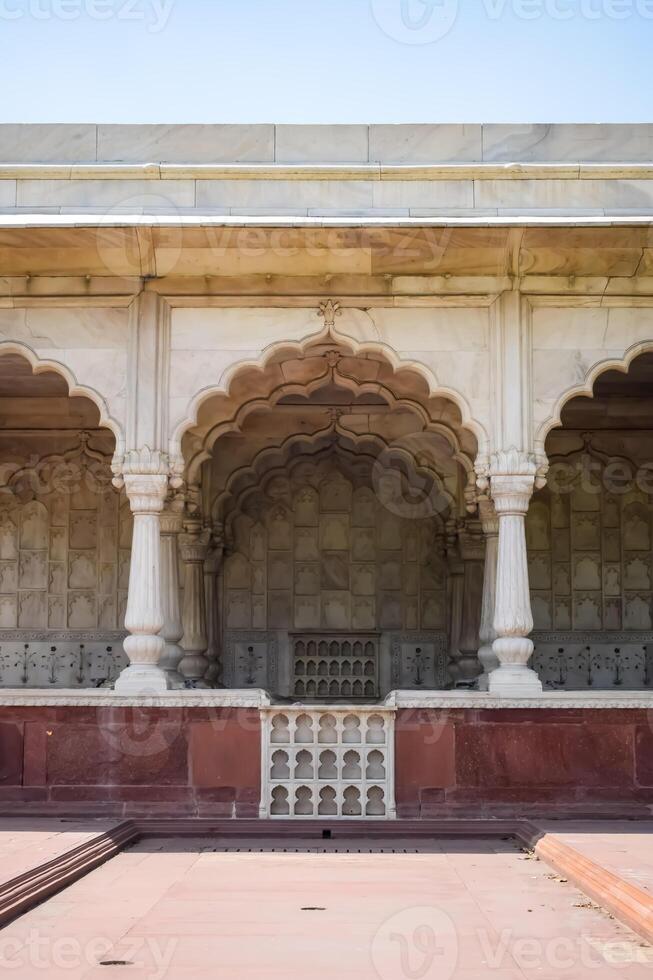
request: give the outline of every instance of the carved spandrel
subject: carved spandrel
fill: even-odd
[[[46,506],[38,501],[32,501],[22,506],[20,514],[20,549],[35,550],[47,549],[48,545],[49,515]]]
[[[224,566],[224,572],[226,587],[234,590],[251,588],[251,569],[250,564],[246,557],[240,553],[236,553],[225,559]]]
[[[321,600],[322,627],[326,629],[343,630],[347,630],[351,628],[351,598],[348,592],[323,592]]]
[[[18,566],[16,561],[2,561],[0,564],[0,594],[12,594],[17,591],[18,583]]]
[[[15,508],[12,511],[4,509],[0,511],[0,559],[15,559],[18,555],[18,528]]]
[[[69,571],[68,580],[69,588],[74,589],[93,589],[97,587],[97,565],[95,553],[91,552],[79,552],[75,553],[71,552],[69,555]]]
[[[319,534],[319,545],[321,551],[327,551],[348,550],[350,546],[350,536],[349,515],[323,515],[320,517]]]
[[[319,595],[296,595],[294,605],[294,625],[296,629],[302,629],[313,630],[320,628],[321,610],[321,601]]]
[[[349,590],[350,586],[349,561],[349,555],[345,552],[323,552],[321,564],[321,586],[323,590]]]
[[[71,514],[69,528],[69,544],[71,549],[88,549],[95,548],[97,544],[97,514],[93,511],[82,511]]]
[[[320,591],[320,565],[317,563],[297,563],[295,566],[295,595],[299,596],[318,595]]]
[[[18,626],[21,628],[41,628],[47,626],[47,595],[45,591],[26,591],[18,593]]]
[[[373,528],[366,528],[354,527],[351,529],[352,541],[352,558],[356,561],[374,561],[376,556],[376,550],[375,533]]]
[[[294,556],[296,560],[301,562],[308,561],[316,561],[319,559],[318,536],[318,531],[317,527],[296,527],[294,537]]]
[[[49,553],[51,561],[60,561],[65,562],[67,554],[67,536],[65,528],[57,527],[50,528],[50,548]]]
[[[68,592],[68,627],[75,629],[94,628],[97,624],[97,597],[95,593],[91,592]]]
[[[21,550],[19,562],[18,581],[20,589],[47,589],[47,551],[25,551]]]
[[[539,629],[551,629],[553,624],[552,618],[551,601],[549,594],[538,594],[534,592],[531,597],[531,604],[534,624],[534,628]]]
[[[302,487],[296,494],[294,500],[294,521],[296,527],[313,526],[318,525],[319,507],[319,499],[317,491],[311,487]]]
[[[0,595],[0,628],[5,629],[16,628],[18,616],[17,609],[17,595]]]

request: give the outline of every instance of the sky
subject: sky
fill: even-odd
[[[653,122],[653,0],[0,0],[0,122],[250,123],[537,122]]]

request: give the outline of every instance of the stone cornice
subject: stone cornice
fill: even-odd
[[[361,706],[366,710],[383,709],[472,709],[495,710],[518,709],[653,709],[653,692],[624,691],[617,694],[611,691],[575,692],[545,692],[541,696],[530,698],[497,697],[485,692],[463,691],[431,691],[393,690],[381,704]],[[259,689],[204,690],[173,690],[153,696],[120,696],[107,689],[74,690],[16,689],[0,689],[0,707],[76,706],[83,707],[120,707],[205,708],[238,707],[284,711],[284,704],[273,705],[266,691]],[[305,706],[310,710],[350,710],[351,706],[311,704]]]
[[[510,709],[608,709],[625,708],[647,710],[653,709],[653,692],[624,691],[617,694],[611,691],[575,692],[547,692],[535,697],[498,697],[486,692],[468,692],[456,690],[448,691],[417,692],[413,691],[395,691],[388,695],[385,704],[394,705],[398,708],[418,708],[448,709],[468,708],[501,710]]]
[[[270,704],[270,700],[266,692],[260,689],[205,690],[197,689],[179,691],[173,690],[153,696],[137,696],[117,695],[112,691],[104,689],[72,690],[60,690],[56,691],[41,689],[27,691],[23,689],[0,689],[0,707],[53,706],[128,707],[197,707],[201,708],[236,707],[261,708]]]

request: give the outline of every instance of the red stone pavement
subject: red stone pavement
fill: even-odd
[[[213,839],[167,839],[143,840],[0,931],[0,952],[7,975],[31,978],[177,978],[241,980],[328,978],[332,980],[469,980],[486,977],[495,980],[605,980],[650,978],[653,968],[653,949],[550,871],[545,864],[526,855],[510,840],[442,840],[421,844],[408,840],[375,842],[229,841],[221,846]],[[129,961],[133,966],[98,965],[100,961]]]
[[[71,820],[52,818],[20,818],[0,818],[0,886],[35,867],[46,863],[106,832],[118,823],[114,820],[98,819]]]
[[[602,867],[628,882],[646,891],[653,897],[653,821],[567,821],[537,820],[537,825],[545,832],[553,835]]]

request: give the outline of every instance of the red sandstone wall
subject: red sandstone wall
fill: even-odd
[[[257,709],[145,708],[117,709],[33,707],[0,709],[0,812],[11,813],[20,801],[40,810],[99,813],[199,815],[217,817],[257,817],[260,789],[260,723]],[[653,806],[653,714],[643,710],[487,710],[399,710],[396,725],[396,793],[399,817],[432,817],[468,814],[548,812],[643,813]]]
[[[396,721],[396,792],[398,817],[435,817],[462,811],[472,815],[494,812],[561,812],[629,813],[646,812],[653,803],[653,713],[638,709],[600,710],[547,709],[459,710],[401,710]]]
[[[82,808],[90,812],[123,812],[127,814],[159,812],[216,816],[258,817],[260,786],[260,718],[256,709],[224,709],[39,707],[0,709],[0,806],[5,813],[11,812],[11,801],[45,803],[58,810]]]

